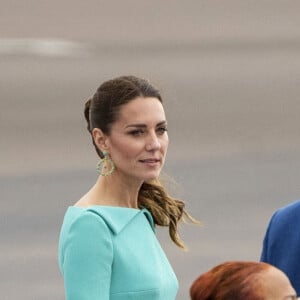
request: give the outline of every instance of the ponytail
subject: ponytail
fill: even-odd
[[[178,233],[178,224],[180,220],[185,221],[184,217],[187,217],[190,221],[194,223],[199,223],[190,216],[190,215],[185,209],[185,205],[183,201],[173,198],[167,193],[162,185],[158,179],[151,180],[153,181],[143,183],[140,190],[139,195],[138,201],[140,208],[145,208],[150,211],[156,225],[169,227],[169,233],[170,237],[174,243],[182,249],[186,249],[186,248]]]

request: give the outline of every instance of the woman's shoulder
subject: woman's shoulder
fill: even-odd
[[[63,271],[63,267],[67,253],[72,253],[78,255],[84,253],[96,253],[100,249],[102,251],[111,252],[112,246],[112,237],[110,231],[103,219],[86,209],[81,207],[71,206],[66,211],[59,238],[59,265],[61,270]],[[76,249],[75,252],[72,250]]]
[[[87,233],[93,231],[107,231],[107,227],[104,221],[93,213],[87,210],[86,208],[77,206],[69,206],[65,214],[61,230],[61,234],[66,237],[75,233]]]
[[[70,206],[67,210],[64,219],[63,226],[70,228],[76,226],[81,225],[81,227],[86,226],[105,226],[110,230],[112,234],[117,234],[121,231],[130,223],[132,219],[142,214],[146,216],[152,228],[154,228],[154,226],[151,214],[145,209],[139,209],[123,207],[111,206],[105,206],[95,205],[86,207],[80,206]]]

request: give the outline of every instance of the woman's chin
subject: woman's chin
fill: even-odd
[[[146,174],[148,175],[144,177],[144,181],[150,181],[155,179],[159,177],[160,173],[161,172],[154,172],[150,174]]]

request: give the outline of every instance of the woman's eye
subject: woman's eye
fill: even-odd
[[[145,132],[142,130],[132,130],[134,131],[130,131],[129,134],[133,136],[139,136],[143,134]]]
[[[165,127],[159,127],[157,130],[158,133],[162,135],[163,134],[166,132],[167,132],[167,128]]]

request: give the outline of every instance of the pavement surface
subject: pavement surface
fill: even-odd
[[[171,140],[165,172],[177,182],[171,188],[173,194],[186,200],[187,209],[202,222],[202,226],[182,225],[181,233],[190,251],[184,252],[172,245],[164,228],[158,229],[158,236],[178,276],[180,287],[177,300],[188,299],[188,287],[196,277],[216,264],[231,259],[258,260],[266,226],[274,210],[300,197],[300,123],[299,119],[300,105],[300,34],[299,1],[186,1],[182,3],[174,1],[81,1],[29,1],[3,0],[0,5],[0,194],[1,198],[0,221],[0,280],[1,300],[64,299],[63,282],[57,266],[57,248],[58,236],[65,209],[76,201],[95,182],[97,158],[86,130],[82,111],[84,102],[103,80],[125,74],[133,74],[148,78],[161,89],[164,98]]]

